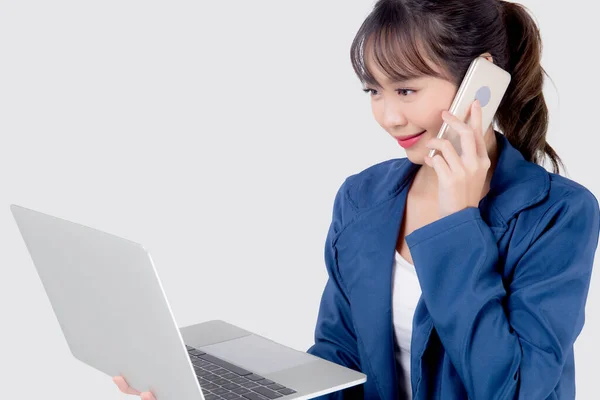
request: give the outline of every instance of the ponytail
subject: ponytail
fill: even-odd
[[[544,75],[547,75],[541,64],[542,42],[539,30],[535,22],[525,7],[517,3],[499,0],[508,41],[507,56],[508,61],[507,70],[512,76],[510,84],[497,112],[496,117],[499,128],[512,145],[519,150],[526,160],[542,165],[546,155],[552,163],[554,173],[560,173],[559,164],[565,169],[563,162],[546,140],[548,125],[548,110],[543,93]]]

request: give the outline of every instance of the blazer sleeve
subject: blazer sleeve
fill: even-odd
[[[349,300],[339,276],[336,257],[335,242],[337,236],[343,227],[349,201],[346,195],[346,191],[348,184],[347,178],[337,192],[334,203],[332,220],[327,234],[324,254],[328,278],[321,299],[314,336],[314,343],[306,352],[338,364],[361,372],[360,361],[357,346],[357,340],[351,316]],[[364,395],[363,390],[363,385],[359,385],[317,397],[316,399],[325,400],[362,399]]]
[[[490,228],[482,219],[478,208],[470,207],[440,219],[407,235],[406,240],[411,252],[426,305],[440,339],[463,383],[470,399],[540,399],[555,398],[554,390],[560,379],[563,367],[571,349],[584,324],[584,311],[600,229],[600,213],[597,199],[587,190],[572,191],[550,206],[533,227],[525,250],[515,267],[512,281],[506,289],[497,266],[499,254],[495,238]]]

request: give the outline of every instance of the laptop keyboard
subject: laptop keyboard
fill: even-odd
[[[239,367],[214,356],[201,351],[190,346],[186,345],[187,350],[201,387],[205,400],[215,400],[219,399],[232,400],[264,400],[275,399],[296,393],[296,391]]]

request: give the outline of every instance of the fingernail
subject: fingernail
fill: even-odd
[[[476,108],[480,107],[480,103],[478,99],[476,99],[474,103],[474,105]]]

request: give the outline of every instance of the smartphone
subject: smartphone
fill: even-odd
[[[450,113],[456,116],[465,123],[469,123],[470,116],[467,115],[472,104],[477,98],[480,101],[482,113],[482,133],[485,135],[491,124],[498,108],[511,80],[511,75],[506,71],[483,57],[476,57],[471,63],[454,98],[449,110]],[[436,138],[444,138],[450,141],[460,157],[462,152],[459,134],[444,121]],[[431,149],[428,156],[433,157],[437,149]]]

